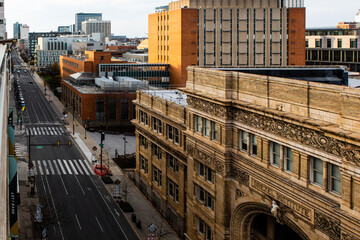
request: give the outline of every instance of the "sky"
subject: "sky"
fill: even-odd
[[[58,26],[74,24],[75,20],[75,13],[82,12],[96,12],[103,13],[103,20],[111,20],[112,24],[112,32],[116,35],[125,35],[129,37],[147,37],[148,27],[148,14],[153,13],[155,7],[168,4],[171,0],[63,0],[59,1],[51,0],[5,0],[5,15],[7,26],[8,37],[12,37],[13,33],[13,23],[19,22],[30,26],[30,32],[51,31],[57,31]],[[346,21],[354,21],[354,18],[360,6],[360,0],[342,0],[341,4],[333,2],[336,0],[305,0],[306,14],[306,27],[325,27],[336,26],[337,22]]]

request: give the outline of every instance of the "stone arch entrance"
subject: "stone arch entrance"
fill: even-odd
[[[295,224],[289,219],[285,216],[283,216],[283,225],[276,223],[275,218],[271,214],[271,209],[264,204],[252,202],[244,203],[238,206],[233,213],[231,220],[230,226],[231,232],[231,240],[262,240],[270,236],[266,234],[273,234],[273,236],[287,234],[294,236],[298,236],[298,239],[309,240],[309,237]],[[255,225],[265,221],[265,218],[267,227],[274,229],[269,229],[263,230],[263,235],[261,229],[258,229]]]

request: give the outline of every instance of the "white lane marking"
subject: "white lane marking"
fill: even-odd
[[[36,161],[39,169],[40,175],[43,175],[43,171],[41,166],[40,161]]]
[[[66,174],[66,172],[64,168],[60,159],[57,159],[57,160],[62,171],[65,176]]]
[[[89,162],[85,160],[85,162],[84,160],[85,164],[87,167],[91,175],[94,175],[95,174],[92,169],[92,167]]]
[[[30,132],[32,136],[33,134],[33,132],[31,128],[30,127]]]
[[[57,174],[61,175],[61,173],[56,163],[56,160],[53,160],[53,163],[55,167]]]
[[[45,131],[46,135],[49,135],[49,133],[47,129],[45,127]]]
[[[83,160],[79,159],[79,162],[83,169],[86,175],[90,175],[91,171],[89,174],[89,171],[87,167],[86,168],[83,162]]]
[[[38,135],[36,129],[34,127],[33,131],[34,129],[34,135]]]
[[[51,164],[51,161],[49,160],[47,161],[50,168],[51,174],[54,175],[55,174],[54,169]]]
[[[41,131],[42,135],[46,135],[45,134],[43,127],[41,127]]]
[[[101,226],[99,221],[96,216],[95,218],[102,232],[104,232],[102,226]]]
[[[43,162],[42,160],[46,174],[47,175],[51,174],[50,173],[47,167],[47,164],[45,160]]]
[[[66,188],[63,180],[61,175],[60,174],[60,178],[62,182],[64,189],[67,195],[68,195],[68,192]]]
[[[73,161],[80,174],[83,175],[84,174],[81,168],[80,166],[79,168],[79,165],[75,159]]]
[[[59,130],[60,128],[61,133],[64,133],[64,131],[60,126]]]
[[[51,192],[51,191],[47,178],[45,178],[45,180],[47,184],[49,191],[52,202],[52,203],[56,218],[58,221],[58,223],[62,239],[63,240],[64,240],[63,232],[62,231],[61,226],[57,213],[53,198]]]
[[[74,176],[80,187],[82,192],[83,192],[84,197],[85,195],[85,194],[84,190],[81,185],[76,175],[74,175]]]
[[[65,165],[66,169],[67,169],[69,174],[73,174],[72,173],[70,169],[66,160],[63,160],[63,162]]]
[[[76,174],[74,175],[78,175],[78,173],[75,167],[74,166],[72,161],[70,160],[69,159],[69,164],[72,168],[74,173]]]
[[[52,130],[50,130],[51,136],[53,136],[54,135]]]
[[[82,228],[80,224],[79,220],[76,214],[75,213],[75,217],[77,221],[78,225],[80,229],[81,231],[82,229]]]
[[[40,122],[39,118],[36,111],[34,111],[36,117],[38,121],[36,122]],[[32,109],[36,109],[34,106],[33,102],[31,102],[32,108]]]
[[[29,131],[30,130],[26,129],[26,135],[29,135]]]

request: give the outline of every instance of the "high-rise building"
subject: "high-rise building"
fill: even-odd
[[[76,13],[75,18],[75,31],[78,32],[82,30],[82,22],[87,20],[92,19],[102,20],[102,13]]]
[[[58,26],[58,32],[73,32],[72,28],[73,30],[73,25],[68,25],[70,26]]]
[[[5,22],[4,7],[4,0],[0,0],[0,40],[6,38]]]
[[[89,35],[93,33],[102,33],[104,34],[104,38],[110,38],[111,34],[111,21],[107,21],[94,19],[90,19],[86,21],[83,21],[82,24],[82,31],[87,35]]]
[[[21,31],[22,24],[18,22],[17,22],[13,24],[13,38],[18,39],[20,39]]]
[[[212,1],[192,0],[182,0],[169,3],[169,9],[162,7],[149,16],[149,63],[169,63],[171,67],[171,80],[174,85],[184,85],[187,77],[186,67],[191,65],[232,67],[237,66],[272,66],[305,65],[305,10],[303,1],[290,1],[274,0],[264,1],[242,0],[227,1],[223,0]]]

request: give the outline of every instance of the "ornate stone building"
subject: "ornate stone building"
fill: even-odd
[[[137,118],[132,122],[136,125],[137,145],[137,159],[136,180],[145,194],[153,201],[155,207],[166,216],[172,226],[185,239],[204,239],[208,240],[229,239],[325,239],[360,239],[360,144],[360,90],[342,86],[242,73],[232,69],[212,69],[189,67],[186,88],[180,91],[184,94],[154,91],[138,92],[136,103]]]

